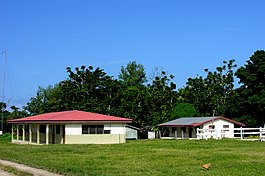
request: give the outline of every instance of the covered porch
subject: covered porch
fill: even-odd
[[[61,124],[12,124],[12,141],[13,143],[32,144],[64,144],[65,142],[65,125]]]
[[[169,138],[182,139],[197,138],[197,128],[199,127],[178,127],[171,126],[167,127],[160,127],[161,137],[162,138]]]

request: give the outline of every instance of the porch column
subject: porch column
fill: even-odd
[[[32,126],[33,125],[29,124],[29,143],[32,143]]]
[[[182,140],[184,138],[184,134],[183,130],[181,130],[182,134]]]
[[[40,142],[40,138],[39,127],[41,125],[37,124],[37,144],[41,143]]]
[[[12,137],[12,141],[13,143],[14,135],[14,131],[13,127],[14,127],[12,123],[11,130]]]
[[[19,140],[19,125],[17,125],[17,140]]]
[[[23,129],[22,134],[22,140],[25,141],[25,125],[23,123],[23,126],[22,131]]]
[[[46,124],[46,143],[48,146],[49,142],[49,124]]]

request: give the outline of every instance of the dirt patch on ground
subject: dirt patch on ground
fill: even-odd
[[[41,169],[39,169],[31,167],[25,165],[12,162],[3,160],[0,159],[0,164],[8,166],[13,167],[19,170],[30,173],[36,176],[63,176],[58,174],[57,174]],[[2,171],[0,171],[0,175],[3,176],[5,176],[4,174],[8,174],[6,176],[13,176],[13,175],[8,173],[4,171],[3,172],[2,174]]]
[[[0,175],[3,176],[14,176],[14,175],[5,171],[1,170],[0,171]]]

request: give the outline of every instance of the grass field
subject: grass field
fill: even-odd
[[[12,144],[4,142],[0,142],[0,158],[13,161],[67,175],[145,175],[159,176],[164,175],[255,175],[265,175],[265,142],[232,140],[226,140],[148,140],[130,141],[125,144],[105,145],[45,145],[41,146],[33,145],[22,145]],[[201,169],[201,164],[211,163],[211,168],[207,170]]]

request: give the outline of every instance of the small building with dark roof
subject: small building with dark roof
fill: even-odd
[[[234,128],[237,127],[241,127],[245,126],[245,124],[220,116],[216,116],[218,117],[190,117],[180,118],[157,125],[160,127],[161,135],[163,137],[184,138],[199,138],[197,131],[197,129],[204,129],[208,131],[209,133],[209,137],[220,138],[226,137],[227,138],[233,138],[234,136]]]
[[[102,144],[123,143],[126,141],[125,134],[125,127],[127,123],[131,123],[133,119],[111,116],[88,112],[74,110],[72,111],[54,112],[27,117],[8,121],[9,124],[12,124],[12,142],[26,143],[47,144]]]

